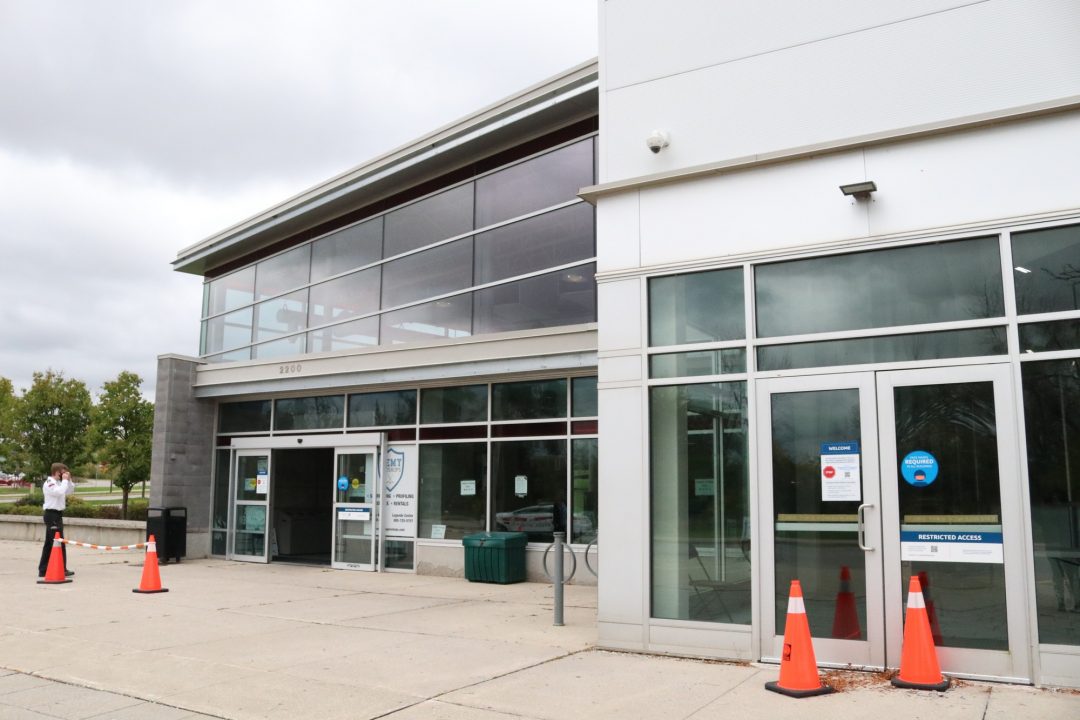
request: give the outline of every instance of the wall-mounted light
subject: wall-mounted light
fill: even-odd
[[[864,182],[842,185],[840,187],[841,192],[846,196],[852,196],[858,200],[868,200],[871,194],[877,190],[876,184],[872,181],[864,181]]]

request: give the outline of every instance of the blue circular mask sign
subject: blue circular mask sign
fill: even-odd
[[[935,456],[925,451],[917,450],[906,455],[901,462],[901,472],[906,482],[915,487],[924,487],[934,482],[939,474],[939,466]]]
[[[337,487],[339,491],[346,491],[349,486],[349,482],[347,476],[340,476],[337,481]]]

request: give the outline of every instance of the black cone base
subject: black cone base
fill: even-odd
[[[913,683],[902,680],[897,677],[891,680],[892,685],[896,687],[906,689],[929,690],[944,692],[950,687],[950,679],[943,676],[943,680],[939,683]]]
[[[765,683],[765,689],[791,697],[798,698],[802,698],[823,695],[835,692],[834,688],[823,684],[820,687],[807,690],[798,690],[788,689],[780,686],[778,681]]]
[[[74,582],[70,579],[67,579],[55,581],[40,579],[37,582],[37,584],[61,584]]]
[[[132,593],[147,594],[161,593],[168,592],[168,589],[163,588],[156,590],[150,590],[132,589]]]

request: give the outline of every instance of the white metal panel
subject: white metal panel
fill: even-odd
[[[601,272],[608,270],[638,267],[640,263],[639,200],[637,193],[631,192],[605,199],[597,203],[596,219],[597,217],[597,269]]]
[[[604,88],[613,89],[662,77],[822,40],[932,13],[973,4],[979,0],[819,0],[811,4],[787,0],[759,0],[743,3],[708,0],[682,0],[676,5],[667,5],[650,0],[621,0],[599,3],[604,22]]]
[[[871,234],[879,235],[1080,207],[1080,175],[1076,171],[1076,161],[1080,156],[1080,112],[1072,112],[949,135],[866,149],[866,175],[879,186],[869,206]]]
[[[1080,95],[1080,4],[1070,0],[994,0],[749,57],[606,92],[600,130],[606,147],[601,183],[631,177],[912,127]],[[646,149],[643,138],[656,127],[671,132],[671,146],[656,156]],[[680,14],[680,29],[693,24],[693,17]]]
[[[641,282],[636,277],[612,282],[599,283],[597,287],[598,320],[597,347],[599,352],[640,348],[642,344],[640,311],[641,305]]]
[[[599,415],[603,420],[599,429],[599,516],[602,520],[599,547],[602,569],[598,584],[598,620],[603,623],[625,623],[642,625],[646,618],[644,569],[648,556],[646,501],[648,494],[648,481],[639,439],[644,437],[642,389],[638,387],[612,389],[601,386],[598,391]]]
[[[637,381],[642,379],[642,359],[640,354],[612,357],[603,357],[599,359],[599,377],[603,378],[604,382],[611,383]]]
[[[868,230],[866,207],[841,194],[839,185],[865,180],[861,151],[850,151],[799,162],[765,167],[693,182],[658,187],[641,192],[641,228],[643,265],[708,258],[823,241],[865,237]],[[601,314],[601,335],[606,320]]]

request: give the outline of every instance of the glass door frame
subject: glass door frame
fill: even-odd
[[[758,517],[756,537],[761,548],[758,556],[759,578],[758,628],[761,659],[766,662],[779,662],[783,646],[783,627],[777,627],[775,620],[775,524],[773,508],[772,395],[779,394],[854,389],[859,391],[862,495],[859,516],[865,520],[855,542],[862,538],[866,578],[866,640],[843,640],[814,637],[815,654],[819,665],[830,667],[849,667],[880,670],[885,666],[884,583],[882,556],[881,514],[877,414],[873,371],[840,374],[757,379],[755,392],[756,398]]]
[[[383,493],[379,459],[383,456],[380,445],[362,446],[336,447],[334,454],[334,473],[331,479],[332,505],[332,531],[331,568],[338,569],[369,571],[379,571],[382,563],[383,553],[382,512]],[[367,563],[346,562],[337,560],[339,533],[338,515],[342,511],[346,512],[369,513],[370,531],[370,555]],[[365,464],[366,501],[362,502],[339,501],[337,484],[340,458],[352,455],[362,455],[370,458]]]
[[[1028,608],[1028,564],[1023,479],[1019,450],[1019,433],[1012,366],[1008,364],[978,364],[973,365],[877,372],[877,402],[880,432],[879,448],[882,458],[895,458],[892,462],[881,464],[882,502],[882,537],[889,539],[883,546],[886,579],[885,612],[887,631],[887,660],[889,667],[899,667],[908,578],[901,576],[900,520],[898,486],[899,479],[895,428],[894,387],[985,382],[993,383],[1005,573],[1006,617],[1009,651],[946,647],[936,648],[943,672],[960,677],[1022,683],[1030,683],[1033,676]]]
[[[268,478],[272,479],[272,453],[270,449],[260,447],[252,449],[234,449],[231,459],[231,466],[229,494],[229,517],[227,537],[227,558],[233,560],[265,564],[269,562],[270,538],[273,531],[271,520],[271,501],[272,481],[268,480],[268,485],[264,500],[241,500],[237,497],[240,483],[241,457],[266,457]],[[262,555],[252,555],[238,554],[235,549],[236,538],[238,534],[237,526],[238,506],[263,506],[265,513]]]

